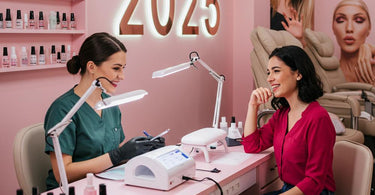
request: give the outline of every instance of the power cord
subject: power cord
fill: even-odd
[[[190,180],[194,181],[201,182],[205,180],[210,180],[214,182],[216,184],[220,191],[220,194],[223,195],[223,191],[219,183],[217,182],[213,179],[209,177],[206,177],[200,180],[196,179],[186,176],[182,176],[182,179],[187,181]]]

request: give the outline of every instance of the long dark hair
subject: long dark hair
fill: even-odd
[[[321,81],[315,71],[314,65],[309,57],[303,49],[297,46],[283,46],[285,47],[277,48],[270,54],[269,59],[275,56],[282,60],[286,65],[290,67],[292,71],[298,71],[302,75],[301,79],[297,81],[298,96],[303,102],[308,103],[314,101],[323,95],[323,85]],[[283,97],[278,98],[274,97],[271,102],[271,104],[274,109],[278,109],[284,107],[289,107],[289,104],[285,98]]]
[[[67,68],[68,72],[72,74],[77,74],[80,70],[80,75],[84,75],[86,71],[86,66],[89,61],[93,61],[97,66],[100,66],[102,62],[106,61],[111,55],[120,51],[127,52],[127,50],[123,43],[111,35],[107,33],[103,32],[98,32],[100,33],[95,33],[88,37],[83,43],[79,51],[79,55],[75,56],[67,62]]]

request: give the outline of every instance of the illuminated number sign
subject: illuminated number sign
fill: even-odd
[[[167,22],[163,25],[160,20],[157,6],[158,0],[148,0],[144,3],[150,7],[150,16],[153,23],[154,30],[161,36],[165,36],[169,34],[171,30],[173,25],[177,25],[178,31],[181,31],[180,35],[198,35],[200,30],[199,25],[189,25],[194,11],[197,7],[197,0],[185,0],[185,9],[180,13],[185,15],[181,23],[175,23],[175,0],[169,0],[169,13]],[[202,9],[208,9],[212,12],[209,18],[202,18],[201,25],[202,31],[209,36],[212,36],[216,34],[218,30],[220,22],[220,10],[218,0],[201,0],[202,5],[201,6]],[[135,10],[139,0],[131,0],[127,7],[124,13],[120,22],[119,29],[119,35],[144,35],[144,24],[130,24],[130,20]],[[163,0],[163,3],[166,5],[168,0]],[[212,22],[215,25],[211,25]]]

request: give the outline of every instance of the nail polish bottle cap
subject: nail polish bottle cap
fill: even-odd
[[[11,14],[10,9],[6,9],[6,19],[4,20],[9,21],[11,20]]]
[[[24,45],[21,49],[21,51],[22,53],[26,53],[26,47]]]
[[[39,190],[38,189],[37,187],[32,187],[32,195],[37,195]]]
[[[102,184],[99,184],[99,195],[107,195],[106,186],[103,182]]]
[[[67,20],[66,17],[66,13],[63,13],[62,17],[62,21],[66,21]]]
[[[15,47],[13,45],[11,48],[11,56],[15,55],[16,54]]]
[[[36,54],[35,50],[35,46],[32,46],[31,49],[31,55],[35,55]]]
[[[8,56],[8,52],[7,47],[4,47],[3,50],[3,56]]]
[[[74,186],[70,186],[69,189],[69,193],[67,194],[71,195],[75,195],[75,190]]]
[[[28,21],[28,18],[27,13],[24,13],[24,21]]]
[[[57,59],[61,59],[61,55],[59,51],[57,54]]]
[[[41,10],[39,13],[39,20],[43,20],[43,12]]]
[[[0,21],[3,21],[3,13],[0,13]]]
[[[30,11],[30,15],[29,19],[32,20],[34,20],[34,11]]]
[[[235,123],[235,118],[236,117],[232,116],[231,121],[231,123]]]
[[[17,10],[17,19],[21,19],[21,10]]]
[[[65,53],[65,45],[61,45],[61,53]]]
[[[75,21],[74,13],[71,13],[70,19],[71,21]]]
[[[40,46],[40,54],[44,54],[44,46]]]
[[[56,45],[52,45],[51,48],[51,53],[55,54],[56,53],[55,46]]]
[[[59,11],[57,11],[56,14],[57,23],[61,22],[60,21],[60,18]]]
[[[16,194],[19,195],[23,195],[23,190],[22,189],[18,189]]]

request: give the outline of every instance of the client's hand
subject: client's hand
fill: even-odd
[[[124,144],[124,145],[109,152],[109,154],[111,161],[114,166],[118,165],[123,161],[128,160],[136,156],[147,152],[157,148],[162,147],[161,144],[164,144],[164,138],[162,143],[161,140],[156,139],[152,141],[151,142],[149,138],[143,137],[134,137]]]

